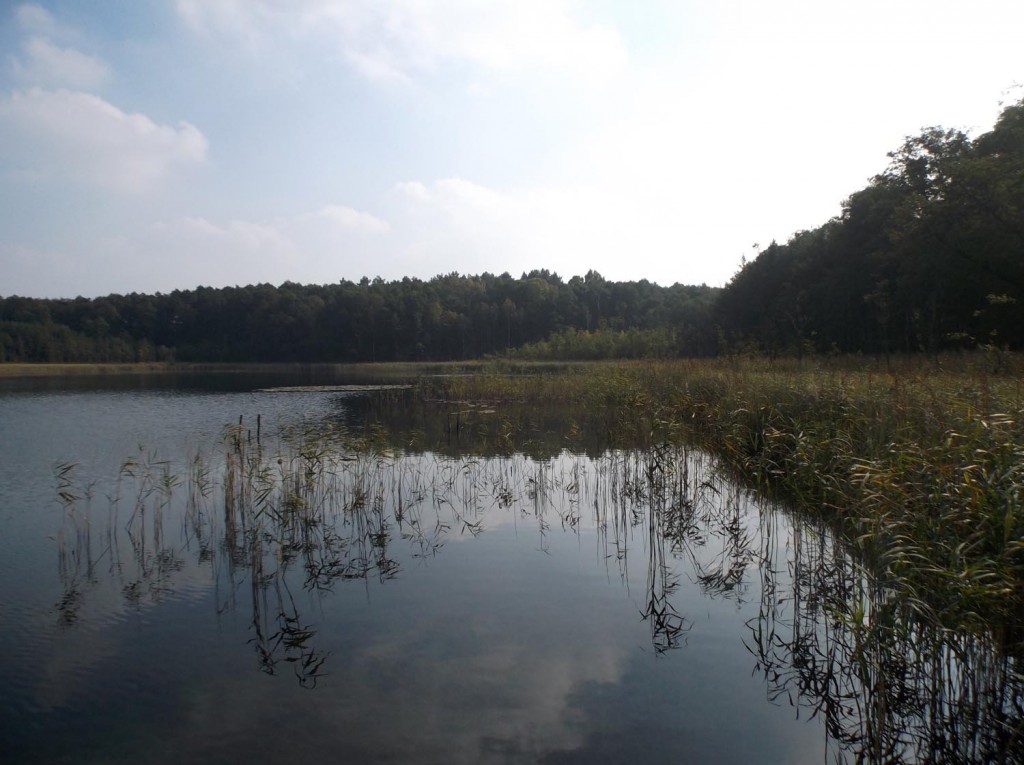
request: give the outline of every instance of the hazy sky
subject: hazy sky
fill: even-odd
[[[886,153],[929,124],[987,131],[1024,77],[1024,4],[1018,0],[843,0],[580,0],[55,0],[31,4],[0,3],[0,295],[59,297],[271,282],[327,283],[350,279],[551,269],[567,278],[594,268],[608,278],[723,285],[753,248],[821,224],[839,212],[841,201],[887,165]]]

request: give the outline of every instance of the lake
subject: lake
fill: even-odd
[[[888,587],[859,566],[825,523],[762,500],[732,480],[700,449],[665,443],[610,447],[578,417],[520,407],[506,411],[418,400],[403,390],[273,390],[284,386],[380,382],[301,378],[184,375],[116,378],[0,380],[0,762],[159,762],[645,763],[1020,762],[1023,749],[1024,689],[1019,658],[1006,653],[997,634],[956,634],[921,622]],[[530,438],[510,439],[511,422]]]

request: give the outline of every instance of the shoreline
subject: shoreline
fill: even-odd
[[[34,363],[14,362],[0,363],[0,379],[56,377],[72,377],[128,375],[206,374],[250,374],[254,373],[281,374],[298,372],[347,373],[374,373],[395,375],[426,374],[481,366],[483,362],[399,362],[336,363],[326,362],[184,362]]]

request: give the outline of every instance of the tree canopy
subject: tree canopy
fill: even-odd
[[[613,333],[669,327],[679,328],[671,350],[674,355],[709,354],[710,305],[717,290],[704,286],[661,287],[649,282],[610,282],[594,271],[565,282],[556,274],[541,269],[515,278],[508,274],[467,276],[451,273],[425,281],[417,279],[344,281],[334,285],[265,284],[217,289],[207,288],[152,295],[112,295],[97,299],[49,300],[14,297],[0,299],[0,360],[37,362],[90,361],[352,362],[403,360],[451,360],[476,358],[528,344],[571,329]],[[643,356],[647,346],[637,342],[627,355]]]
[[[767,352],[839,351],[888,352],[934,351],[953,346],[996,345],[1020,348],[1024,341],[1024,106],[1023,101],[1005,108],[993,129],[973,140],[961,131],[930,127],[889,154],[890,166],[844,202],[841,214],[813,231],[800,232],[783,245],[773,243],[734,277],[716,305],[716,319],[731,344],[747,343]]]
[[[519,355],[550,358],[702,356],[739,351],[784,354],[835,352],[933,352],[947,347],[1024,347],[1024,103],[1006,106],[992,130],[972,139],[962,131],[930,127],[889,154],[889,166],[843,202],[841,213],[814,230],[797,232],[786,244],[772,243],[739,270],[725,288],[609,281],[593,270],[566,280],[543,268],[519,276],[440,274],[431,279],[341,281],[330,285],[269,284],[67,300],[0,297],[0,362],[112,361],[337,362],[470,359],[519,348]]]

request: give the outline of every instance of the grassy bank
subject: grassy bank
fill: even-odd
[[[557,375],[509,375],[499,364],[489,374],[428,380],[426,394],[466,401],[561,401],[604,412],[606,425],[656,440],[693,440],[708,448],[767,493],[790,500],[806,510],[825,513],[840,523],[850,538],[905,595],[911,605],[944,621],[969,625],[995,619],[1019,623],[1024,608],[1024,385],[1017,374],[990,374],[989,359],[970,357],[937,364],[934,360],[801,362],[776,363],[748,360],[608,363],[569,368]],[[1016,360],[1001,359],[1003,369]]]

